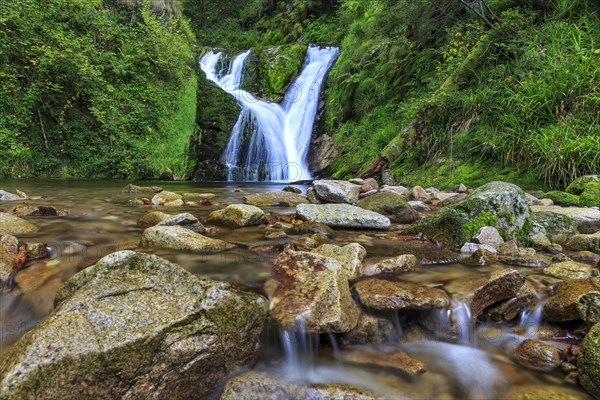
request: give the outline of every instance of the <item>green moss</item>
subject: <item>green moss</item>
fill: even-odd
[[[600,190],[586,190],[585,192],[581,194],[580,198],[580,202],[582,206],[585,206],[590,207],[595,206],[600,207]]]
[[[495,227],[497,222],[498,218],[495,214],[488,212],[483,211],[479,213],[476,217],[461,225],[459,229],[462,236],[470,238],[476,234],[479,229],[485,226],[490,226]]]
[[[544,197],[549,198],[555,203],[559,205],[568,206],[580,206],[580,201],[579,196],[571,194],[566,192],[558,191],[551,191],[546,193]]]
[[[595,186],[600,186],[600,178],[596,175],[585,175],[587,176],[582,176],[576,179],[566,188],[566,192],[576,195],[579,195],[585,191],[588,187],[593,188],[595,183]]]
[[[300,71],[302,66],[307,47],[305,44],[292,44],[294,45],[276,46],[269,46],[262,49],[259,54],[259,69],[261,88],[264,93],[264,97],[272,99],[282,96],[284,94],[284,90],[291,82]]]

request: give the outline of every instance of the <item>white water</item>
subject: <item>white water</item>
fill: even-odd
[[[200,67],[206,74],[207,78],[232,95],[242,108],[238,119],[233,129],[227,146],[220,160],[228,169],[228,180],[243,181],[298,181],[312,178],[306,160],[309,148],[322,85],[328,71],[339,54],[339,49],[331,47],[320,47],[312,45],[308,47],[302,71],[289,88],[281,104],[260,100],[241,88],[244,70],[250,51],[242,53],[235,57],[227,69],[222,53],[208,52],[200,61]]]

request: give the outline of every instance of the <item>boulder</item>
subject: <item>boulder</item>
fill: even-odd
[[[416,186],[411,189],[409,195],[408,193],[408,198],[413,201],[421,201],[427,203],[431,201],[431,199],[430,195],[423,187],[419,186]]]
[[[569,239],[566,246],[571,250],[580,251],[589,251],[597,253],[600,253],[600,231],[593,234],[579,234],[574,236]]]
[[[362,208],[387,216],[391,222],[405,224],[409,224],[419,219],[419,215],[408,203],[404,198],[404,196],[394,192],[379,192],[358,201],[355,205]]]
[[[9,235],[0,236],[0,287],[2,282],[6,282],[11,274],[13,270],[18,251],[18,239],[13,236]]]
[[[565,244],[569,238],[577,234],[578,233],[576,221],[571,216],[556,213],[554,212],[543,211],[539,212],[534,212],[533,215],[534,232],[539,232],[545,234],[552,243]]]
[[[169,203],[173,204],[178,201],[182,200],[182,196],[176,193],[167,191],[162,191],[156,194],[155,194],[151,201],[152,205],[164,205]]]
[[[415,271],[418,267],[417,258],[411,254],[407,254],[382,260],[374,264],[365,265],[361,267],[360,272],[361,276],[370,276],[385,273],[397,274]]]
[[[95,265],[73,276],[57,294],[55,311],[7,351],[0,366],[0,398],[76,399],[89,398],[163,398],[192,399],[206,397],[212,392],[220,379],[237,368],[252,366],[257,357],[260,337],[268,310],[268,302],[260,296],[235,290],[225,283],[199,279],[180,267],[156,256],[128,251],[122,251],[106,256]]]
[[[23,200],[23,198],[18,195],[11,193],[8,192],[0,189],[0,201],[14,201]]]
[[[534,215],[541,212],[549,212],[569,217],[573,219],[577,226],[577,230],[581,233],[589,234],[590,233],[594,233],[600,230],[600,210],[591,208],[577,207],[544,206],[532,206],[532,208]]]
[[[132,184],[128,184],[122,191],[122,193],[136,194],[141,193],[146,194],[150,194],[162,192],[163,190],[161,187],[155,186],[146,187],[134,185]]]
[[[237,247],[235,245],[224,241],[207,237],[180,226],[155,226],[145,230],[141,239],[140,246],[144,248],[162,248],[185,251],[202,254],[210,254],[220,252]]]
[[[371,344],[382,343],[392,338],[396,335],[395,329],[393,323],[387,318],[374,314],[362,311],[357,324],[352,330],[343,334],[341,338],[342,343],[347,344]]]
[[[408,196],[410,192],[410,191],[411,190],[406,187],[402,186],[397,186],[383,185],[380,190],[384,192],[388,191],[397,193],[401,195]]]
[[[586,391],[596,398],[600,398],[600,323],[596,323],[589,331],[585,337],[582,343],[580,356],[578,357],[577,364],[579,375],[579,381]]]
[[[511,321],[521,315],[523,311],[530,310],[533,305],[537,302],[537,294],[535,289],[527,280],[515,296],[497,303],[487,308],[484,312],[483,319],[496,322],[506,322]]]
[[[544,269],[543,273],[557,278],[566,280],[571,279],[581,279],[595,277],[598,273],[598,269],[589,265],[572,261],[563,261],[565,262],[555,263]]]
[[[173,216],[169,216],[165,219],[158,223],[156,226],[180,226],[187,229],[197,233],[203,233],[207,230],[205,228],[196,217],[189,213],[182,213]]]
[[[357,296],[361,304],[370,309],[381,311],[387,311],[404,309],[419,310],[426,310],[442,308],[447,308],[450,304],[449,298],[447,294],[444,290],[417,285],[411,282],[405,281],[394,281],[375,278],[369,278],[353,284],[352,290]]]
[[[170,217],[171,217],[171,215],[164,213],[160,211],[153,211],[145,214],[138,220],[138,224],[142,226],[152,226],[156,225],[166,219]]]
[[[312,220],[311,220],[300,223],[302,224],[295,225],[287,230],[287,233],[297,235],[317,233],[322,234],[329,237],[335,237],[335,232],[330,228],[326,225]]]
[[[326,257],[330,257],[335,259],[340,262],[346,274],[347,279],[351,280],[357,278],[360,274],[360,269],[362,265],[362,261],[367,253],[364,247],[357,243],[350,243],[344,246],[339,246],[331,244],[324,244],[311,251]]]
[[[304,220],[309,220],[313,219],[331,227],[372,229],[388,229],[391,224],[390,219],[378,213],[347,204],[324,204],[320,205],[312,204],[301,204],[296,207],[296,211],[299,217]]]
[[[317,197],[315,190],[313,187],[311,187],[307,189],[307,194],[306,196],[308,200],[311,204],[322,204],[323,202],[322,200]]]
[[[566,192],[577,195],[581,195],[585,191],[587,186],[591,184],[600,182],[600,179],[599,175],[586,175],[577,178],[566,188]]]
[[[500,235],[498,231],[495,227],[485,226],[480,228],[477,232],[471,239],[474,243],[489,245],[495,249],[501,248],[499,247],[504,243],[504,239]]]
[[[457,280],[453,281],[445,287],[446,291],[451,294],[453,299],[458,302],[466,304],[470,308],[472,319],[477,319],[483,312],[488,307],[500,301],[516,296],[523,285],[524,279],[517,270],[507,269],[499,269],[489,273]]]
[[[303,325],[307,333],[341,333],[351,331],[357,324],[360,312],[351,295],[344,267],[335,259],[310,252],[287,250],[277,256],[271,277],[265,284],[265,289],[271,301],[271,315],[283,329],[297,329],[299,325]]]
[[[326,180],[318,180],[313,182],[313,186],[316,194],[319,198],[325,201],[335,203],[345,203],[352,204],[358,201],[359,195],[362,187],[346,181]]]
[[[238,228],[243,227],[260,225],[266,223],[266,217],[264,211],[257,207],[252,205],[232,204],[223,209],[211,212],[208,217],[208,221],[215,223],[234,227]]]
[[[449,247],[458,249],[484,226],[491,226],[496,228],[504,240],[517,239],[521,241],[525,241],[532,227],[530,211],[524,193],[518,186],[503,182],[491,182],[476,189],[468,197],[461,201],[450,205],[432,216],[415,222],[408,230],[413,233],[422,232],[439,240]]]
[[[374,190],[376,191],[380,188],[376,180],[372,178],[366,178],[361,185],[361,193],[366,193]]]
[[[580,201],[579,196],[571,194],[566,192],[558,191],[551,191],[546,193],[544,197],[552,200],[554,204],[561,206],[580,206]]]
[[[0,235],[24,235],[36,233],[39,229],[39,227],[28,221],[8,213],[0,212]]]
[[[487,244],[480,244],[468,242],[462,246],[460,250],[461,254],[466,255],[470,255],[475,253],[480,250],[484,250],[491,253],[492,254],[497,254],[497,250],[493,247]]]
[[[522,366],[535,370],[547,372],[555,369],[560,365],[561,361],[560,355],[557,348],[549,344],[540,341],[529,339],[527,339],[517,345],[513,352],[513,358]]]
[[[600,321],[600,278],[590,278],[586,279],[577,279],[569,280],[557,283],[553,289],[553,294],[545,303],[543,309],[543,315],[546,320],[552,322],[560,322],[581,319],[587,323],[592,324],[596,323]]]
[[[269,207],[273,206],[286,207],[294,207],[299,204],[306,204],[310,203],[306,197],[294,192],[286,191],[282,191],[278,192],[273,192],[251,195],[247,195],[243,197],[244,204],[247,204],[260,207]]]

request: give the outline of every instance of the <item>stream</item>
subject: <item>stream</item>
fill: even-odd
[[[414,379],[400,378],[391,370],[345,364],[341,356],[347,349],[338,335],[308,335],[301,328],[283,332],[270,322],[264,331],[262,355],[255,369],[276,374],[290,381],[317,383],[345,383],[371,390],[388,398],[489,399],[502,398],[508,389],[525,385],[566,386],[583,398],[589,398],[581,388],[564,382],[564,373],[559,369],[551,373],[540,373],[523,368],[510,359],[511,349],[526,338],[550,339],[554,333],[541,323],[540,310],[545,294],[539,292],[536,306],[523,313],[513,322],[500,324],[491,322],[470,324],[470,311],[461,304],[453,304],[453,322],[447,310],[394,312],[385,315],[394,323],[394,337],[383,344],[351,346],[383,356],[390,351],[401,350],[427,365],[428,372]],[[120,192],[130,181],[48,181],[4,181],[1,189],[14,193],[18,188],[34,199],[0,204],[0,208],[9,209],[19,204],[44,205],[70,210],[69,217],[26,217],[41,227],[37,234],[20,237],[22,241],[46,243],[51,252],[51,260],[32,261],[17,277],[17,288],[0,295],[0,355],[17,340],[52,311],[54,297],[61,284],[74,274],[93,264],[100,258],[117,250],[136,249],[144,228],[137,224],[138,218],[155,208],[168,213],[191,212],[203,222],[209,213],[228,204],[241,203],[243,195],[281,190],[286,185],[270,183],[249,183],[133,182],[145,186],[156,185],[178,193],[213,193],[212,205],[181,206],[172,208],[132,205],[129,200],[147,196],[125,194]],[[213,255],[200,255],[168,250],[145,250],[178,264],[199,277],[231,282],[252,291],[261,292],[278,252],[274,245],[286,243],[291,238],[265,239],[263,226],[236,229],[221,228],[210,236],[232,242],[244,242],[244,247]],[[426,264],[443,260],[448,263],[422,266],[418,271],[403,274],[401,279],[433,287],[443,287],[457,279],[489,272],[499,265],[476,267],[451,261],[456,254],[408,242],[389,240],[390,232],[365,230],[336,230],[335,244],[359,243],[367,249],[366,263],[410,252]],[[542,278],[531,268],[515,268],[533,284]],[[264,210],[275,215],[295,214],[294,208],[272,207]],[[250,247],[264,244],[264,251],[254,252]],[[563,349],[567,343],[551,342]],[[294,185],[305,192],[308,186]]]

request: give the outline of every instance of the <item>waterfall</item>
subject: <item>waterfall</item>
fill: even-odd
[[[221,160],[228,170],[228,181],[293,181],[311,179],[311,175],[306,160],[309,148],[322,85],[328,71],[339,54],[339,49],[332,47],[324,47],[309,45],[302,71],[290,86],[281,104],[260,100],[241,88],[245,64],[250,54],[250,50],[237,55],[228,67],[224,61],[222,53],[208,52],[200,61],[200,67],[206,74],[207,78],[232,95],[241,107],[241,111]]]

